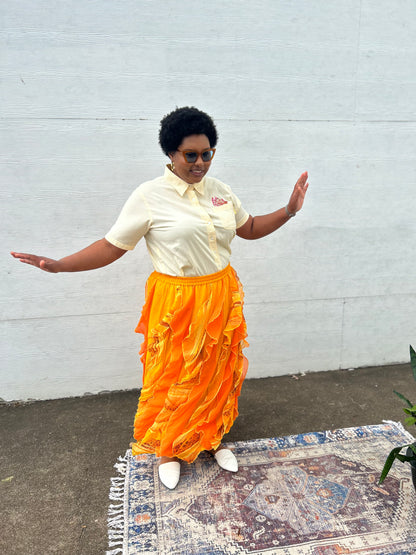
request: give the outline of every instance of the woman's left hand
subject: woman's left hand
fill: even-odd
[[[295,213],[299,211],[302,207],[304,202],[305,195],[309,185],[307,181],[308,177],[308,172],[303,172],[299,178],[296,183],[288,204],[287,208],[290,213]]]

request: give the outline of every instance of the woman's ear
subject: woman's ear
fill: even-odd
[[[173,157],[174,153],[168,153],[168,155],[170,159],[171,163],[171,168],[173,172],[175,169]]]

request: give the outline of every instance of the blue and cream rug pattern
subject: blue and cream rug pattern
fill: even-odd
[[[151,455],[131,456],[130,450],[116,465],[118,476],[112,479],[109,514],[109,554],[214,555],[266,554],[287,555],[342,555],[346,554],[391,555],[416,555],[416,497],[409,466],[397,461],[383,484],[379,487],[378,480],[386,457],[392,448],[415,440],[398,423],[386,422],[377,425],[233,443],[229,443],[239,461],[239,472],[234,474],[221,470],[209,453],[202,453],[195,463],[182,465],[181,480],[176,490],[169,490],[159,483],[155,456]]]

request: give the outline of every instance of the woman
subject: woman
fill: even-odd
[[[301,209],[308,186],[306,172],[301,175],[286,206],[267,215],[253,217],[247,213],[229,187],[216,179],[206,176],[215,153],[217,134],[214,123],[208,115],[195,108],[178,108],[162,119],[159,136],[160,145],[170,160],[162,176],[139,186],[128,199],[114,225],[105,237],[77,253],[58,260],[22,253],[11,253],[14,257],[48,272],[71,272],[95,269],[112,263],[133,248],[144,236],[155,270],[147,281],[145,302],[136,331],[144,334],[141,355],[143,366],[143,385],[135,418],[133,454],[153,453],[160,457],[159,474],[162,483],[170,489],[175,488],[180,478],[180,461],[193,462],[201,451],[210,450],[221,468],[235,473],[238,469],[237,460],[231,451],[222,447],[221,439],[230,429],[237,415],[238,398],[247,369],[247,362],[241,351],[246,345],[246,326],[243,314],[243,291],[236,274],[229,264],[231,242],[235,234],[245,239],[256,239],[266,236],[283,225]]]

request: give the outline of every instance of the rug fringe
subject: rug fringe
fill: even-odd
[[[126,553],[124,543],[124,531],[127,520],[126,510],[124,501],[126,492],[126,478],[131,451],[127,450],[124,457],[119,457],[117,462],[114,466],[119,474],[115,477],[111,478],[111,484],[109,498],[112,501],[118,501],[118,503],[109,505],[107,522],[108,524],[108,532],[109,546],[110,550],[106,551],[106,555],[116,555]]]

